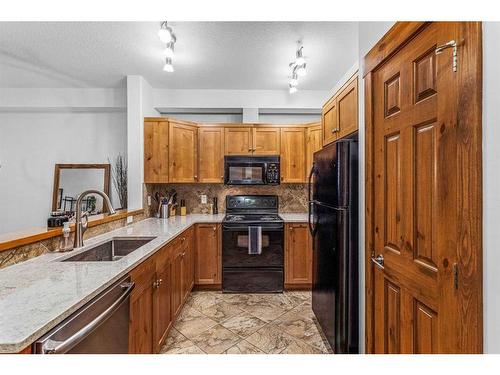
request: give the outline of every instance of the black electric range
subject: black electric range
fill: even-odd
[[[222,277],[222,292],[247,293],[261,293],[282,292],[284,285],[284,221],[278,214],[278,197],[270,195],[238,195],[226,197],[226,214],[222,226],[222,264],[223,268]]]

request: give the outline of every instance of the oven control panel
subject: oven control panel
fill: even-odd
[[[266,174],[266,180],[267,184],[279,184],[280,182],[280,178],[279,163],[267,163]]]
[[[237,195],[231,196],[227,195],[226,198],[226,207],[228,211],[235,210],[262,210],[266,209],[277,210],[278,208],[278,197],[273,195]]]

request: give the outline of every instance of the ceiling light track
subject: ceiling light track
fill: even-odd
[[[306,67],[306,60],[303,54],[303,46],[301,42],[302,41],[298,41],[299,46],[296,52],[295,60],[290,63],[289,66],[291,72],[289,76],[289,93],[292,94],[298,91],[299,77],[303,77],[307,74]]]
[[[166,48],[162,51],[165,58],[165,63],[163,67],[163,71],[171,73],[174,72],[173,62],[174,54],[174,50],[175,44],[177,40],[176,36],[174,33],[172,27],[168,26],[167,21],[163,21],[160,25],[160,29],[158,32],[158,36],[162,42],[166,44]]]

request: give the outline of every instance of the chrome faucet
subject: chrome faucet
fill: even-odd
[[[75,231],[74,248],[78,248],[84,246],[83,239],[83,235],[87,228],[88,224],[88,212],[84,212],[82,215],[81,204],[85,197],[90,194],[95,194],[100,195],[103,199],[103,203],[108,209],[110,216],[116,213],[107,194],[101,191],[97,190],[86,190],[79,195],[76,202],[76,208]],[[86,218],[85,223],[82,223],[82,216]]]

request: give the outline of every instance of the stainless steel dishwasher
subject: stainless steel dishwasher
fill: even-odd
[[[63,353],[74,354],[128,354],[128,336],[129,314],[130,295],[134,287],[134,283],[130,281],[130,277],[127,275],[101,293],[34,343],[34,353],[43,354],[59,354]]]

